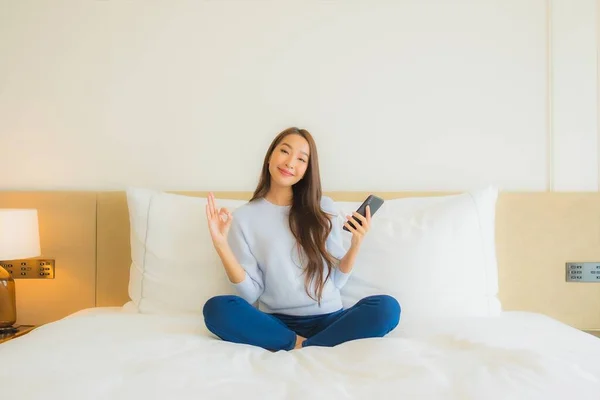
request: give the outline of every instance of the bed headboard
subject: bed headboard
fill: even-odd
[[[497,207],[497,252],[499,267],[500,298],[506,310],[529,310],[544,313],[579,328],[600,328],[600,284],[565,282],[565,261],[600,261],[600,193],[512,193],[502,192],[499,196]],[[129,230],[126,199],[124,192],[106,192],[98,194],[97,263],[97,306],[120,305],[128,301],[127,288],[129,273]],[[439,192],[381,192],[375,193],[386,199],[419,196],[446,195],[451,193]],[[365,198],[366,192],[327,192],[334,200],[347,201],[359,201]],[[216,192],[217,197],[228,198],[249,199],[251,192]],[[185,195],[206,196],[206,192],[177,192]]]
[[[577,328],[586,329],[600,329],[600,284],[565,282],[565,261],[600,261],[600,192],[501,192],[497,202],[496,238],[499,273],[500,298],[505,310],[525,310],[543,313]],[[18,305],[22,319],[17,323],[41,323],[57,319],[76,309],[97,306],[119,306],[128,301],[128,286],[130,259],[129,224],[126,197],[124,191],[78,192],[6,192],[0,192],[0,207],[38,207],[40,215],[43,257],[56,258],[56,282],[41,280],[19,280],[17,287]],[[449,192],[374,192],[386,199],[406,197],[445,195]],[[366,196],[366,192],[327,192],[336,201],[360,201]],[[219,198],[249,199],[251,192],[215,192]],[[194,196],[205,196],[207,192],[174,192]],[[80,299],[75,297],[72,286],[79,286]],[[42,306],[49,303],[65,305],[58,308]],[[59,286],[63,289],[49,292],[47,288]]]

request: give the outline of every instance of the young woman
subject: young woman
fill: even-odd
[[[265,156],[259,183],[250,201],[232,213],[216,206],[213,193],[209,194],[206,210],[211,238],[229,279],[239,296],[226,295],[213,297],[206,302],[203,310],[206,327],[222,340],[258,346],[272,351],[297,349],[308,346],[333,346],[351,340],[373,337],[382,337],[397,326],[400,316],[400,306],[394,298],[386,295],[368,296],[347,310],[343,309],[340,292],[349,277],[362,241],[369,229],[371,218],[368,207],[366,217],[354,212],[363,225],[344,223],[352,235],[350,249],[346,252],[342,245],[342,226],[331,221],[335,212],[333,200],[322,195],[317,149],[311,134],[304,129],[288,128],[275,137]],[[252,305],[258,300],[263,311]]]

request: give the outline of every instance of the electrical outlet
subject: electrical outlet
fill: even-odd
[[[566,282],[593,282],[600,283],[600,262],[566,262]]]
[[[0,261],[0,265],[9,272],[14,279],[54,279],[55,275],[55,259],[24,259],[20,260]]]

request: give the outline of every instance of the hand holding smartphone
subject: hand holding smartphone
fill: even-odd
[[[370,208],[370,213],[371,217],[376,213],[379,208],[383,205],[384,201],[383,199],[377,196],[373,195],[369,195],[356,211],[359,214],[366,217],[366,207],[369,206]],[[353,216],[354,221],[356,221],[359,225],[363,225],[362,224],[357,217]],[[357,226],[352,222],[348,222],[354,228]],[[347,229],[344,225],[343,229],[349,232],[348,227]]]

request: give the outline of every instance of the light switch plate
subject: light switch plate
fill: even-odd
[[[0,261],[0,265],[9,272],[14,279],[54,279],[55,273],[55,259],[22,259],[20,260]]]
[[[566,262],[566,282],[593,282],[600,283],[600,262]]]

